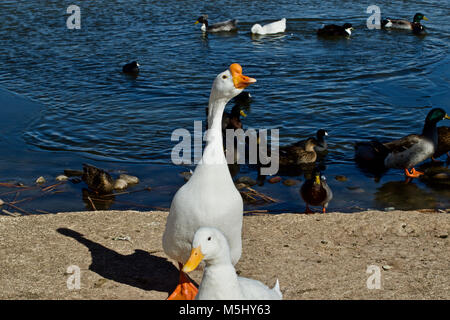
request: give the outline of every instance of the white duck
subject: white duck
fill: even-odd
[[[284,32],[286,28],[286,19],[284,18],[282,19],[262,26],[258,24],[253,25],[251,29],[251,33],[260,35],[273,34]]]
[[[237,263],[240,257],[242,248],[241,235],[243,212],[243,201],[232,180],[223,151],[222,132],[222,115],[228,101],[239,94],[245,88],[256,80],[242,74],[242,67],[236,63],[231,65],[229,69],[219,74],[214,81],[211,91],[208,109],[208,130],[206,136],[206,145],[202,157],[190,179],[177,192],[172,201],[163,236],[163,247],[166,254],[180,264],[180,283],[168,299],[193,299],[197,291],[195,287],[181,270],[182,265],[188,260],[195,232],[201,227],[205,226],[218,228],[224,233],[228,240],[231,250],[231,260],[233,264]]]
[[[227,240],[220,230],[214,228],[204,227],[199,229],[195,234],[192,246],[191,256],[182,269],[185,272],[189,272],[195,269],[203,259],[206,264],[202,280],[199,287],[197,296],[194,298],[197,300],[282,300],[282,294],[277,280],[275,286],[271,289],[259,281],[242,277],[238,277],[231,261],[230,250]]]

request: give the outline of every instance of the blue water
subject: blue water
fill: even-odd
[[[193,132],[193,121],[203,119],[213,78],[234,62],[241,63],[246,74],[257,79],[257,83],[248,88],[254,98],[244,122],[246,128],[280,128],[280,144],[287,144],[312,135],[320,128],[328,129],[330,152],[325,160],[326,174],[335,194],[329,209],[353,211],[362,208],[445,208],[450,204],[449,188],[429,186],[417,180],[412,186],[394,188],[402,197],[383,197],[393,182],[404,180],[401,171],[391,170],[378,181],[360,171],[353,162],[353,146],[355,142],[373,137],[392,139],[421,131],[429,106],[443,107],[449,113],[450,89],[449,46],[450,32],[450,1],[377,1],[383,16],[411,19],[415,12],[423,12],[430,20],[424,22],[429,33],[422,38],[403,31],[368,30],[366,24],[368,3],[356,4],[352,1],[217,1],[211,3],[173,0],[165,1],[92,1],[78,4],[81,9],[81,30],[68,30],[66,9],[73,1],[1,1],[0,8],[1,25],[0,32],[0,86],[41,105],[32,120],[5,134],[4,139],[19,138],[13,143],[27,153],[3,153],[0,181],[22,181],[30,185],[38,175],[56,176],[68,167],[80,168],[83,161],[111,170],[124,170],[141,177],[142,185],[161,187],[148,194],[137,193],[128,200],[147,206],[168,207],[173,194],[184,181],[178,174],[190,168],[173,166],[169,155],[175,144],[170,139],[173,130],[183,127]],[[256,188],[278,199],[279,203],[257,207],[278,211],[303,211],[304,205],[298,194],[299,187],[266,184]],[[30,204],[54,211],[83,209],[86,205],[81,201],[80,183],[65,190],[72,196],[56,195]],[[203,35],[195,21],[201,13],[208,13],[211,22],[235,18],[239,21],[239,32],[231,35]],[[356,29],[350,39],[327,40],[316,38],[315,30],[323,24],[351,22]],[[266,23],[283,17],[287,18],[287,31],[282,35],[253,39],[248,31],[254,23]],[[142,65],[139,77],[132,79],[121,74],[121,65],[136,59]],[[256,171],[244,166],[239,174],[256,177]],[[347,183],[334,180],[336,175],[347,175]],[[114,202],[112,208],[138,208]],[[15,120],[22,119],[19,108]]]

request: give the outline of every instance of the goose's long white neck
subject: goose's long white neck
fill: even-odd
[[[214,93],[214,91],[212,91],[209,102],[208,111],[208,130],[206,134],[206,146],[203,155],[202,159],[202,163],[207,164],[226,164],[226,159],[223,151],[222,130],[222,118],[225,107],[229,99],[221,97],[219,99]]]

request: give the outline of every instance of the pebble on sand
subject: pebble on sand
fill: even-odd
[[[4,202],[1,198],[0,200],[0,205],[1,207],[4,203]]]
[[[60,175],[55,178],[57,181],[67,181],[68,179],[69,178],[65,175]]]
[[[124,180],[119,178],[119,179],[116,180],[114,185],[114,189],[117,190],[122,190],[127,188],[128,186],[128,185],[127,181]]]
[[[38,178],[37,178],[35,182],[38,184],[42,184],[46,182],[45,178],[42,176]]]

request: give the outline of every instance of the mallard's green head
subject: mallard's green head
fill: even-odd
[[[425,122],[428,123],[436,123],[441,120],[446,119],[450,119],[450,117],[443,109],[439,108],[435,108],[431,110],[430,110],[426,118]]]
[[[421,20],[426,20],[426,21],[430,20],[421,13],[416,13],[413,19],[413,23],[414,22],[420,23]]]

